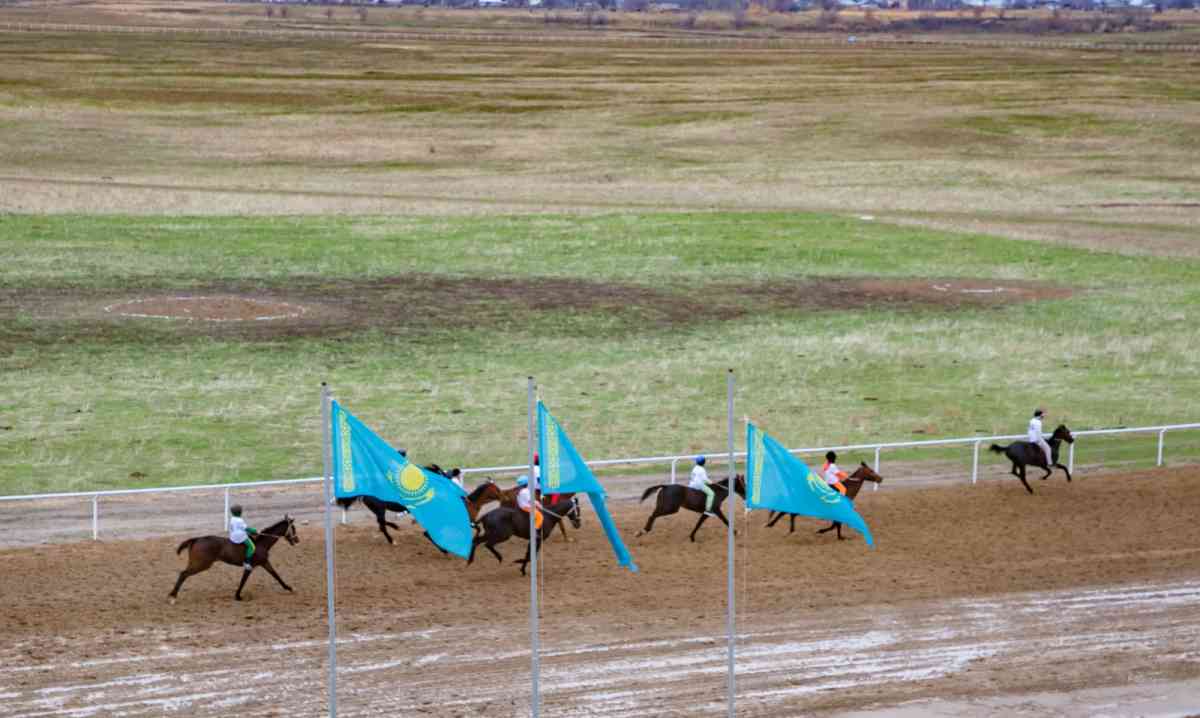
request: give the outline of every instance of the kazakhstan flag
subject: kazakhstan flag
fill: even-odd
[[[469,557],[473,536],[461,489],[447,478],[426,470],[407,460],[334,400],[331,404],[332,415],[333,477],[336,496],[342,498],[369,495],[379,499],[404,505],[416,521],[426,530],[437,545],[464,558]]]
[[[865,522],[854,510],[853,503],[836,490],[828,486],[824,480],[772,438],[749,422],[747,428],[748,457],[747,462],[748,486],[747,505],[751,508],[763,508],[840,522],[862,533],[869,545],[873,545],[873,538]]]
[[[565,493],[586,493],[613,549],[619,564],[634,572],[638,570],[619,535],[606,506],[604,489],[573,446],[564,430],[539,400],[537,408],[539,453],[542,468],[540,489],[544,494]]]

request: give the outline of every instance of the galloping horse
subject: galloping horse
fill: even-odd
[[[501,563],[503,559],[494,546],[514,536],[528,540],[530,536],[530,515],[519,509],[500,507],[489,512],[480,519],[478,526],[482,532],[476,534],[468,560],[468,565],[472,563],[477,545],[484,544]],[[580,511],[577,499],[572,496],[568,498],[560,497],[556,503],[548,508],[542,507],[543,521],[537,544],[539,550],[556,525],[566,518],[577,529],[581,527]],[[526,555],[518,562],[521,566],[521,575],[525,575],[530,556],[530,549],[527,545]]]
[[[655,508],[643,529],[637,533],[639,537],[651,531],[656,518],[661,516],[673,514],[684,508],[701,514],[690,535],[690,541],[695,542],[695,534],[708,517],[704,514],[706,497],[702,492],[683,485],[675,484],[663,484],[649,487],[639,500],[643,501],[655,492],[659,492]],[[729,523],[720,508],[729,493],[729,479],[725,478],[718,482],[708,484],[715,492],[712,511],[727,527]],[[735,477],[734,489],[739,496],[745,497],[745,484],[743,476],[738,473]]]
[[[174,604],[181,586],[188,577],[205,571],[217,561],[241,567],[245,560],[245,546],[230,542],[226,536],[211,536],[188,538],[177,547],[177,555],[188,549],[188,567],[181,571],[173,590],[169,594],[170,602]],[[293,546],[299,542],[294,525],[294,520],[285,514],[284,519],[254,535],[255,550],[250,559],[251,569],[244,570],[235,595],[236,600],[241,601],[243,588],[254,567],[261,566],[288,592],[294,591],[277,573],[269,560],[269,552],[280,537]]]
[[[522,487],[520,486],[515,486],[508,489],[500,490],[498,500],[502,508],[519,509],[517,501],[517,495]],[[565,540],[569,542],[574,541],[568,535],[565,526],[565,522],[558,522],[558,526]],[[576,495],[573,493],[564,493],[560,494],[543,494],[547,498],[553,496],[558,497],[554,500],[556,501],[560,498],[571,498]]]
[[[1067,467],[1059,463],[1059,449],[1062,442],[1073,443],[1074,437],[1065,425],[1060,424],[1047,442],[1051,449],[1051,465],[1047,466],[1043,449],[1032,442],[1018,441],[1004,447],[994,443],[989,447],[991,451],[1004,454],[1012,463],[1011,473],[1018,478],[1030,494],[1034,493],[1026,480],[1025,466],[1030,465],[1044,469],[1046,473],[1040,478],[1045,481],[1052,473],[1054,468],[1061,468],[1067,476],[1067,482],[1071,482],[1071,474]]]
[[[843,483],[847,489],[846,498],[852,500],[856,497],[865,482],[881,483],[883,479],[863,461],[860,465]],[[790,527],[789,534],[795,532],[795,521],[797,514],[773,511],[766,527],[771,527],[785,516],[790,516]],[[834,521],[827,527],[817,530],[818,535],[837,529],[838,540],[843,540],[841,529],[841,522]]]

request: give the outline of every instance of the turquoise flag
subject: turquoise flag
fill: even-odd
[[[567,493],[586,493],[613,549],[619,564],[634,572],[638,570],[619,535],[606,506],[604,489],[573,446],[567,435],[558,422],[539,400],[537,407],[539,455],[541,467],[541,490],[544,494]]]
[[[853,508],[853,503],[832,487],[806,465],[787,451],[783,446],[749,422],[747,428],[747,506],[751,508],[763,508],[840,522],[862,533],[869,545],[873,545],[873,538],[866,524]]]
[[[420,523],[437,545],[466,559],[470,553],[473,535],[461,489],[445,477],[424,469],[406,459],[337,402],[331,404],[333,460],[333,475],[336,497],[343,498],[367,495],[404,505],[415,520]]]

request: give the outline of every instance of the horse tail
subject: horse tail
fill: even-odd
[[[178,547],[176,551],[177,555],[181,553],[186,549],[188,549],[199,539],[195,538],[189,538],[181,543]]]
[[[644,502],[650,496],[661,489],[665,488],[666,484],[661,484],[659,485],[652,486],[645,490],[645,491],[641,497],[640,502]]]
[[[1007,450],[1008,446],[1002,446],[992,443],[989,448],[992,452],[999,453],[1003,453]]]

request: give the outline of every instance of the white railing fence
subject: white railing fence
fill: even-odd
[[[293,485],[317,484],[322,481],[321,477],[295,479],[172,487],[0,496],[0,502],[55,500],[78,498],[90,500],[92,538],[98,540],[100,532],[100,503],[102,498],[135,495],[223,491],[224,509],[221,520],[227,526],[232,490],[258,490]],[[972,484],[978,482],[980,450],[984,444],[1001,441],[1024,440],[1025,434],[857,444],[789,449],[790,453],[797,455],[822,454],[827,451],[874,451],[873,468],[878,472],[881,467],[881,455],[884,450],[891,450],[935,447],[970,446],[972,451],[970,479]],[[1165,438],[1168,432],[1200,430],[1200,422],[1139,427],[1073,431],[1076,442],[1068,445],[1067,464],[1069,470],[1074,471],[1076,452],[1082,438],[1136,434],[1157,434],[1155,466],[1162,466],[1164,462]],[[727,452],[718,450],[706,452],[597,460],[586,462],[593,468],[648,465],[670,465],[670,483],[677,483],[679,463],[700,454],[716,457],[724,456]],[[463,474],[505,475],[525,472],[529,467],[522,465],[463,468]],[[736,452],[735,457],[745,458],[746,452]],[[347,522],[343,511],[342,522]]]

